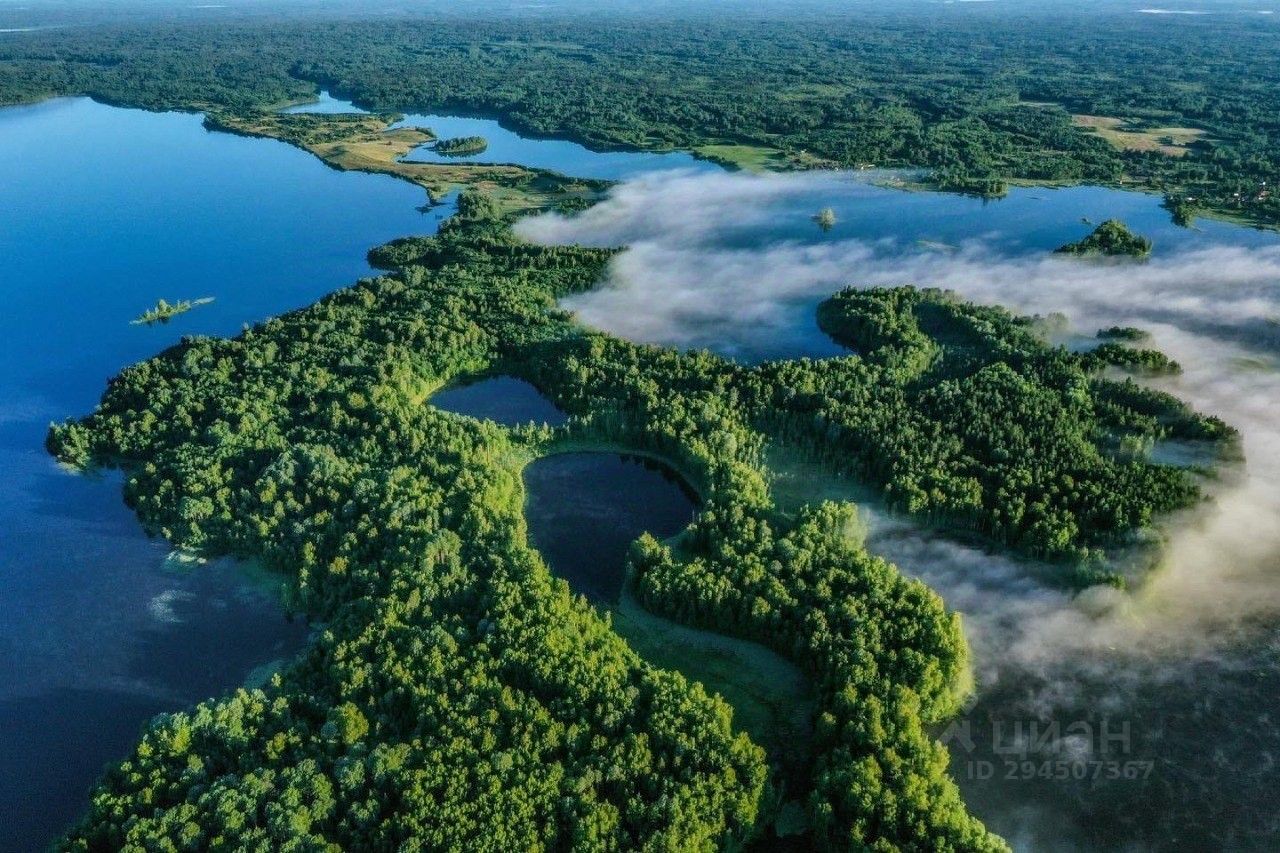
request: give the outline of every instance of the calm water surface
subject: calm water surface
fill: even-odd
[[[428,402],[440,409],[481,419],[492,420],[507,427],[531,423],[544,423],[555,427],[567,421],[567,416],[529,382],[514,377],[496,376],[444,389],[433,395]]]
[[[7,324],[0,352],[0,576],[0,850],[39,850],[87,807],[87,791],[105,764],[124,755],[147,719],[157,712],[177,709],[241,683],[254,667],[296,652],[308,633],[303,623],[286,621],[273,590],[248,586],[229,565],[180,574],[165,569],[166,544],[147,540],[122,501],[118,476],[74,476],[61,471],[41,447],[48,422],[90,412],[110,375],[192,333],[234,334],[242,325],[308,302],[367,273],[366,249],[394,237],[432,229],[439,211],[423,216],[421,190],[387,177],[337,172],[288,145],[207,132],[196,115],[121,110],[77,98],[0,110],[0,285]],[[128,321],[162,297],[171,301],[206,296],[217,299],[161,326],[139,328]]]
[[[582,594],[598,604],[616,604],[625,579],[624,562],[628,547],[643,531],[662,539],[677,534],[693,520],[697,498],[669,468],[647,459],[608,453],[565,453],[538,459],[526,468],[524,478],[527,493],[526,514],[531,542],[539,550],[554,573],[567,580],[574,594]]]
[[[612,180],[622,180],[657,171],[670,170],[686,170],[698,172],[719,172],[721,167],[685,152],[654,153],[646,152],[598,152],[576,143],[562,140],[527,138],[505,128],[497,120],[436,114],[408,114],[395,126],[428,128],[440,139],[483,135],[488,144],[484,152],[465,156],[446,156],[435,153],[433,144],[423,145],[406,156],[405,161],[431,163],[459,163],[516,164],[555,171],[578,177]],[[367,112],[350,103],[333,97],[323,90],[315,103],[293,106],[285,111],[333,114]]]

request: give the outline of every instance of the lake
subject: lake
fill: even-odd
[[[1280,372],[1280,242],[1275,234],[1206,221],[1193,230],[1174,227],[1156,197],[1099,188],[1015,189],[999,202],[878,186],[893,175],[732,176],[686,155],[599,153],[571,143],[523,139],[484,119],[411,116],[444,136],[484,134],[492,147],[482,155],[589,177],[630,178],[604,204],[573,219],[542,217],[519,226],[530,239],[632,246],[611,263],[608,287],[567,300],[583,321],[637,340],[709,348],[742,360],[838,353],[812,322],[813,305],[846,284],[916,282],[1030,312],[1068,314],[1078,336],[1110,324],[1142,324],[1188,371],[1164,385],[1242,428],[1249,465],[1241,482],[1217,497],[1220,511],[1178,531],[1176,559],[1126,621],[1037,586],[1011,561],[892,526],[873,532],[868,544],[932,586],[965,615],[983,692],[965,720],[977,726],[974,751],[953,749],[953,769],[976,813],[1023,849],[1199,845],[1263,849],[1278,833],[1266,801],[1280,784],[1274,709],[1280,699],[1280,604],[1274,566],[1280,563]],[[367,275],[366,250],[393,237],[433,231],[449,206],[421,214],[422,190],[385,176],[337,172],[288,144],[207,132],[198,115],[123,110],[73,98],[0,110],[0,279],[11,321],[0,347],[0,459],[8,481],[0,498],[0,809],[0,849],[40,848],[81,812],[102,764],[125,755],[146,719],[238,685],[256,668],[297,652],[309,629],[284,617],[271,587],[226,564],[175,571],[164,543],[148,541],[121,500],[119,478],[66,475],[42,450],[47,423],[91,410],[111,374],[193,333],[226,335]],[[618,600],[625,549],[640,531],[673,536],[689,522],[695,503],[671,475],[615,454],[564,454],[533,462],[525,473],[531,541],[574,590],[603,605]],[[1110,781],[982,778],[968,763],[995,759],[991,723],[1104,715],[1130,725],[1129,759],[1155,762],[1154,779]],[[433,405],[506,423],[554,418],[546,400],[510,377],[440,391]],[[1080,263],[1047,254],[1113,216],[1156,241],[1155,255],[1142,264]],[[153,328],[128,323],[157,300],[206,297],[217,300]],[[330,99],[294,109],[345,112],[350,106]],[[830,206],[837,220],[825,231],[812,218]]]
[[[663,464],[641,457],[608,453],[578,453],[557,454],[536,460],[525,469],[526,515],[531,543],[539,550],[554,574],[567,580],[572,591],[600,604],[616,604],[625,582],[625,558],[628,548],[641,533],[648,532],[661,540],[681,532],[693,519],[697,497],[679,477]]]
[[[440,409],[480,419],[488,419],[505,426],[515,426],[531,423],[543,423],[553,426],[562,425],[568,417],[528,381],[512,377],[495,376],[449,387],[435,393],[429,399],[430,404]]]
[[[301,621],[287,622],[272,588],[245,584],[244,574],[227,565],[180,573],[166,568],[167,545],[146,538],[122,500],[119,476],[73,476],[59,469],[42,447],[48,422],[90,412],[111,375],[193,333],[231,335],[247,323],[302,305],[369,272],[364,253],[377,242],[434,228],[438,212],[422,215],[423,191],[388,177],[336,172],[291,145],[207,132],[199,115],[124,110],[74,98],[0,110],[0,273],[8,327],[0,340],[0,465],[7,483],[0,493],[0,814],[0,850],[41,849],[87,807],[87,792],[105,764],[126,755],[146,720],[157,712],[178,709],[240,684],[255,667],[297,652],[309,632]],[[128,322],[156,300],[216,297],[165,325],[133,326]]]

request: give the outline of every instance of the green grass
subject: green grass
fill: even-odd
[[[827,501],[865,503],[877,500],[877,494],[866,486],[836,472],[823,463],[816,461],[797,448],[775,442],[770,444],[765,451],[766,465],[772,475],[770,487],[779,514],[792,519],[804,505]]]
[[[771,758],[782,766],[784,773],[800,769],[807,761],[814,705],[810,682],[796,666],[760,644],[678,624],[644,609],[626,589],[612,613],[612,626],[642,658],[654,666],[677,671],[723,697],[735,710],[734,724],[767,750]]]
[[[730,168],[756,173],[783,170],[794,167],[789,158],[778,149],[751,145],[720,145],[716,144],[699,146],[693,150],[700,157]]]

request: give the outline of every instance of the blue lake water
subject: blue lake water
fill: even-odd
[[[124,755],[149,715],[182,707],[241,683],[253,668],[296,652],[307,626],[285,619],[268,585],[250,585],[234,566],[215,565],[180,574],[165,568],[165,543],[147,541],[120,498],[119,478],[66,475],[41,446],[48,421],[88,412],[112,374],[190,334],[234,334],[243,324],[300,306],[369,272],[366,250],[390,238],[433,230],[449,207],[421,213],[422,190],[389,177],[338,172],[284,143],[206,132],[198,115],[121,110],[75,99],[0,110],[0,282],[9,318],[0,358],[0,601],[0,850],[40,848],[86,807],[88,789],[104,763]],[[995,281],[986,298],[1021,305],[1020,286],[1075,307],[1094,277],[1106,288],[1149,288],[1148,320],[1197,295],[1157,277],[1201,249],[1269,250],[1277,235],[1203,220],[1195,231],[1174,227],[1156,197],[1095,188],[1017,189],[1001,202],[885,189],[855,177],[821,176],[785,183],[725,174],[684,154],[599,153],[562,141],[525,140],[484,119],[411,116],[443,136],[483,134],[491,141],[483,160],[517,162],[587,177],[644,179],[619,189],[613,200],[543,235],[636,248],[616,262],[609,288],[572,300],[584,320],[640,339],[713,348],[745,359],[836,352],[812,323],[812,305],[845,283],[883,280],[959,286]],[[641,529],[669,536],[686,525],[694,506],[679,485],[657,471],[610,454],[567,454],[533,463],[526,472],[531,538],[574,589],[604,603],[616,598],[625,547]],[[1198,821],[1245,800],[1255,815],[1258,798],[1238,786],[1218,795],[1210,747],[1189,749],[1202,709],[1191,686],[1178,682],[1175,696],[1154,679],[1135,688],[1134,723],[1178,739],[1177,755],[1198,784],[1158,791],[1167,826],[1115,791],[1091,800],[1087,790],[960,780],[980,813],[999,831],[1017,835],[1019,797],[1039,816],[1056,807],[1055,833],[1084,847],[1131,837],[1161,849]],[[1207,718],[1222,749],[1280,752],[1274,725],[1253,725],[1275,705],[1276,644],[1255,656],[1261,675],[1237,682],[1220,675],[1197,680],[1205,701],[1228,710]],[[1119,270],[1100,264],[1041,268],[1025,264],[1114,216],[1157,242],[1151,263]],[[502,422],[555,418],[545,399],[502,378],[440,392],[433,404]],[[128,321],[157,300],[205,297],[217,300],[155,327],[131,326]],[[1249,279],[1211,296],[1224,302],[1265,286]],[[328,98],[295,111],[350,112],[350,105]],[[1274,791],[1275,773],[1261,767],[1249,791]],[[1010,713],[998,692],[979,708],[996,716]],[[822,232],[811,216],[830,205],[836,224]],[[1230,739],[1244,729],[1256,733],[1251,742]],[[1181,716],[1160,729],[1165,708]]]
[[[441,210],[422,215],[423,191],[388,177],[337,172],[289,145],[207,132],[198,115],[121,110],[78,98],[0,110],[0,280],[7,323],[0,351],[0,572],[0,850],[40,849],[86,807],[88,789],[106,762],[123,756],[150,715],[179,708],[239,684],[254,667],[297,650],[308,632],[301,622],[287,622],[272,592],[250,587],[229,567],[178,574],[165,569],[166,544],[147,540],[121,498],[119,477],[77,477],[61,471],[41,446],[48,422],[89,412],[112,374],[192,333],[234,334],[243,324],[302,305],[369,272],[364,256],[369,247],[397,236],[432,229]],[[204,296],[217,298],[163,326],[135,327],[128,322],[156,301]]]
[[[696,495],[666,466],[641,457],[591,452],[558,454],[534,461],[525,469],[526,511],[530,542],[540,551],[553,573],[566,579],[572,591],[600,604],[616,603],[624,585],[627,548],[641,533],[648,532],[661,539],[676,535],[692,521],[696,508]]]
[[[430,398],[430,404],[443,410],[494,421],[505,426],[515,426],[531,423],[544,423],[555,427],[567,421],[567,416],[529,382],[512,377],[494,376],[440,390]]]
[[[431,143],[415,149],[404,158],[407,162],[452,163],[519,164],[530,167],[551,170],[578,177],[612,180],[623,180],[647,173],[665,170],[687,170],[697,172],[721,171],[720,167],[685,152],[597,152],[577,143],[554,139],[531,139],[505,128],[496,120],[480,118],[434,114],[408,114],[394,126],[428,128],[440,139],[474,136],[483,136],[487,142],[486,151],[468,156],[447,156],[435,153]],[[322,90],[316,102],[291,107],[285,112],[338,113],[360,113],[365,111]]]

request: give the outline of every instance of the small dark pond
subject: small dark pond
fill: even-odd
[[[555,574],[566,579],[573,591],[597,603],[610,604],[618,601],[625,579],[624,560],[630,544],[644,531],[663,539],[679,533],[695,516],[697,499],[691,489],[669,468],[650,459],[602,452],[572,452],[546,457],[530,464],[523,475],[527,491],[526,512],[530,539]]]
[[[516,426],[534,422],[556,426],[564,423],[568,417],[528,381],[507,376],[497,376],[444,389],[431,397],[429,402],[439,409],[480,419],[489,419],[505,426]]]

